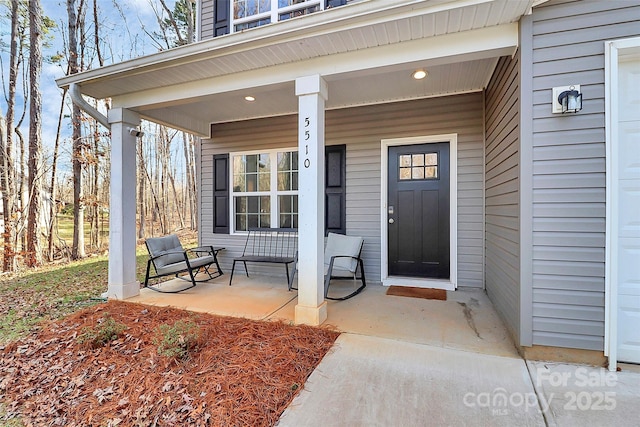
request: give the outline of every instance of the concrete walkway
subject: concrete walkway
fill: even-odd
[[[603,369],[579,365],[530,362],[517,358],[489,355],[368,336],[344,334],[338,338],[333,351],[327,355],[306,382],[304,388],[281,417],[278,426],[319,426],[581,426],[640,426],[640,372],[611,373]]]
[[[534,390],[524,363],[520,359],[480,354],[372,337],[344,334],[339,337],[334,350],[321,363],[309,378],[304,388],[280,419],[279,426],[443,426],[450,425],[533,426],[544,425],[544,420],[537,407]],[[524,399],[521,405],[509,407],[498,402],[492,405],[495,393]]]

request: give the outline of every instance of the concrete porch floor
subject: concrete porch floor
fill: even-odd
[[[506,330],[485,293],[478,289],[464,288],[454,292],[447,292],[447,301],[432,300],[386,295],[386,287],[379,285],[368,285],[361,294],[347,301],[328,301],[328,318],[324,325],[336,328],[340,332],[398,340],[414,343],[509,357],[519,357],[517,352]],[[177,294],[160,293],[149,289],[141,289],[140,295],[126,301],[161,306],[169,306],[199,312],[261,320],[271,320],[294,321],[294,312],[297,301],[297,291],[288,291],[284,278],[261,276],[248,277],[239,274],[234,276],[233,286],[228,286],[229,275],[225,275]],[[185,285],[182,280],[171,280],[162,285],[166,290]],[[332,284],[332,292],[351,286],[351,282]]]

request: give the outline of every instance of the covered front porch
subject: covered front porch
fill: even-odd
[[[297,323],[320,324],[337,320],[343,308],[357,306],[375,290],[340,305],[324,301],[323,266],[325,187],[325,117],[336,122],[347,120],[361,129],[358,135],[351,129],[341,130],[340,142],[347,147],[346,233],[365,237],[365,268],[374,270],[371,282],[379,283],[387,280],[387,213],[391,214],[384,192],[385,148],[417,142],[418,136],[423,143],[443,142],[451,148],[451,186],[442,191],[451,192],[451,208],[443,215],[448,245],[443,251],[452,262],[438,278],[448,290],[461,286],[484,287],[483,187],[484,141],[484,93],[501,59],[515,56],[519,44],[518,22],[535,2],[503,0],[460,2],[394,0],[389,2],[363,2],[198,43],[63,78],[57,84],[69,88],[79,104],[84,93],[97,99],[112,97],[113,107],[101,122],[111,129],[112,151],[109,282],[108,297],[137,300],[143,298],[135,274],[135,239],[136,193],[135,141],[141,118],[191,132],[201,137],[198,153],[199,244],[227,247],[228,260],[242,252],[243,229],[235,226],[235,198],[247,197],[242,191],[228,193],[234,178],[230,163],[215,164],[219,156],[255,156],[267,151],[274,159],[281,151],[298,153],[299,161],[297,196],[297,216],[299,232],[299,295],[291,300],[275,298],[279,303],[259,313],[264,319],[280,315]],[[249,122],[265,124],[264,132],[246,136]],[[288,136],[266,140],[282,129],[297,131],[292,144]],[[373,129],[371,118],[377,117],[377,133],[362,137],[362,129]],[[235,133],[222,141],[218,135],[235,126]],[[422,81],[412,77],[414,71],[425,71]],[[376,110],[362,118],[356,117],[368,108]],[[272,224],[281,212],[271,211]],[[281,196],[272,190],[272,201]],[[358,313],[350,311],[349,317],[358,318]],[[219,210],[226,219],[218,222]],[[436,327],[433,334],[442,335]]]

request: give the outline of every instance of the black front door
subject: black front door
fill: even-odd
[[[450,278],[450,219],[449,186],[450,182],[449,153],[449,143],[431,143],[415,145],[389,147],[388,158],[388,258],[389,276],[403,276],[444,279]]]

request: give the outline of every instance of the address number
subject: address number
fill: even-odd
[[[304,158],[303,164],[305,168],[309,168],[310,166],[310,159],[307,157]],[[304,127],[307,128],[309,127],[311,123],[310,121],[310,117],[305,117],[304,122]],[[310,131],[307,129],[304,134],[304,139],[309,141],[310,137]],[[308,156],[309,152],[309,148],[306,144],[305,156]]]

